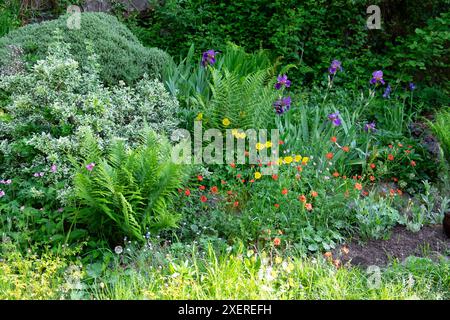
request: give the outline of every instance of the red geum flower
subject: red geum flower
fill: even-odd
[[[300,202],[304,202],[302,203],[306,202],[306,197],[304,195],[300,195],[298,198]]]
[[[333,153],[330,152],[326,154],[326,158],[329,160],[331,160],[333,157]]]
[[[278,181],[278,175],[277,174],[273,174],[272,177],[272,179],[276,181],[277,179]]]
[[[281,193],[284,195],[286,195],[288,192],[289,191],[285,188],[283,188]]]
[[[226,181],[225,180],[221,180],[221,184],[224,185],[226,184]]]
[[[330,142],[336,143],[337,139],[334,135],[333,138],[332,136],[330,140],[332,141]]]
[[[188,196],[190,196],[191,193],[189,189],[186,189],[185,191],[185,195]]]
[[[389,193],[390,191],[390,196],[394,196],[396,193],[397,192],[393,189],[390,189]]]
[[[364,190],[362,192],[363,196],[368,196],[369,194],[370,193]]]
[[[395,160],[394,159],[394,156],[391,154],[388,155],[388,160],[391,161]]]
[[[217,194],[218,190],[217,186],[213,186],[213,188],[212,186],[210,190],[211,192],[211,193],[215,194],[216,192]]]
[[[254,183],[255,181],[256,180],[252,179],[251,178],[250,183]]]
[[[371,182],[372,180],[372,182],[375,181],[375,178],[372,174],[369,178]]]
[[[412,152],[409,150],[405,150],[406,155],[407,154],[410,154]]]
[[[203,181],[203,176],[202,175],[198,175],[197,177],[198,181]]]
[[[400,143],[398,143],[398,147],[400,147],[400,148],[404,146]]]
[[[274,203],[275,208],[279,208],[279,204],[277,202],[275,205]]]
[[[318,195],[319,194],[315,191],[311,191],[311,196],[313,197],[317,197]]]
[[[241,174],[237,174],[236,176],[239,180],[242,176]]]
[[[394,182],[398,182],[398,178],[394,177],[392,177],[392,179]]]
[[[203,185],[201,185],[200,184],[199,189],[203,191],[204,190],[207,188]]]
[[[207,201],[207,197],[203,195],[200,197],[201,202],[205,203]]]
[[[416,162],[413,160],[412,159],[410,163],[411,165],[411,166],[415,167],[416,166]]]
[[[303,168],[299,165],[298,167],[297,165],[297,170],[298,172],[302,172],[303,170]]]
[[[397,193],[398,195],[402,195],[404,193],[399,189],[397,189]]]
[[[338,172],[334,172],[333,175],[335,177],[339,177],[340,174]]]
[[[234,162],[229,165],[233,168],[237,167],[236,166],[236,164]]]
[[[239,202],[237,201],[236,200],[233,204],[233,207],[238,207],[239,206]]]
[[[362,190],[362,185],[360,183],[356,183],[355,185],[355,189],[360,190]]]
[[[350,148],[348,146],[344,146],[343,148],[342,146],[342,150],[345,152],[349,152]]]
[[[311,203],[305,203],[305,207],[307,211],[311,211],[313,208]]]
[[[279,145],[283,145],[285,143],[281,140],[279,140],[278,143]]]
[[[388,147],[392,149],[393,147],[393,145],[389,144]]]
[[[281,243],[281,239],[277,237],[275,239],[274,237],[273,243],[275,246],[279,246]]]
[[[375,169],[376,167],[376,165],[372,163],[371,162],[370,167],[371,169]]]

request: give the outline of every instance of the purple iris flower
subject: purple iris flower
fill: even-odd
[[[337,112],[328,115],[328,119],[332,121],[333,125],[338,126],[342,125],[341,124],[341,120],[339,116],[339,111],[335,111]]]
[[[379,70],[378,71],[374,71],[372,75],[373,76],[370,82],[372,84],[377,84],[379,82],[384,85],[385,83],[383,79],[383,72]]]
[[[278,100],[273,103],[274,109],[275,107],[275,112],[280,115],[284,113],[290,109],[291,103],[291,97],[289,96]]]
[[[375,122],[373,122],[365,124],[364,129],[366,132],[375,131],[376,131],[376,127]]]
[[[328,68],[330,74],[334,75],[339,69],[339,72],[342,68],[341,67],[341,62],[338,60],[333,60],[330,67],[329,66],[329,70]]]
[[[391,86],[389,85],[388,84],[383,95],[383,98],[389,98],[389,96],[391,92]]]
[[[287,75],[279,75],[277,78],[277,83],[275,85],[275,89],[279,90],[284,85],[286,87],[290,87],[292,81],[288,80]]]
[[[416,90],[415,89],[416,87],[414,83],[410,82],[409,85],[409,87],[410,91]]]
[[[207,51],[202,54],[202,60],[201,62],[203,67],[206,67],[207,64],[214,65],[216,61],[215,56],[218,53],[212,49]]]

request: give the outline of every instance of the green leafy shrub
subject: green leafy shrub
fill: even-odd
[[[72,190],[72,177],[75,171],[69,160],[69,155],[78,160],[82,152],[81,145],[86,135],[93,134],[100,149],[105,151],[115,137],[123,138],[129,146],[136,144],[141,133],[150,128],[161,133],[169,134],[177,127],[178,121],[175,116],[178,109],[178,101],[168,93],[161,82],[144,78],[133,89],[123,84],[117,87],[106,88],[100,83],[98,65],[95,56],[91,56],[89,71],[80,68],[78,62],[73,59],[64,45],[56,41],[50,48],[50,53],[46,59],[38,61],[29,73],[21,73],[0,78],[0,86],[8,95],[8,100],[2,111],[0,121],[0,180],[11,180],[10,184],[2,185],[2,191],[6,193],[0,198],[0,211],[9,213],[0,217],[0,224],[26,242],[29,235],[35,239],[61,241],[63,236],[65,214],[61,214],[70,205],[69,200]],[[30,233],[22,232],[29,227]]]
[[[449,127],[450,121],[450,111],[444,109],[440,111],[436,114],[435,121],[431,125],[434,131],[438,137],[441,143],[441,147],[443,151],[445,158],[450,165],[450,125]]]
[[[0,38],[12,30],[20,26],[20,23],[18,15],[19,13],[20,4],[18,0],[7,0],[3,2],[5,3],[0,4]]]
[[[125,236],[142,241],[146,231],[158,232],[163,229],[175,227],[179,217],[171,207],[172,200],[184,183],[189,167],[183,164],[176,164],[171,161],[171,148],[168,140],[151,132],[142,139],[142,144],[131,150],[127,149],[124,143],[120,141],[113,144],[105,157],[101,157],[101,152],[93,136],[87,136],[83,148],[85,152],[81,166],[75,177],[75,193],[80,202],[82,207],[74,212],[72,218],[73,222],[85,226],[94,234],[103,234],[107,239],[118,241]]]
[[[86,41],[94,44],[94,50],[98,56],[98,61],[102,66],[100,77],[104,83],[117,85],[120,79],[128,83],[137,82],[146,72],[153,78],[160,78],[163,66],[168,63],[170,57],[163,51],[156,48],[146,48],[141,45],[134,35],[113,16],[102,13],[82,13],[81,18],[81,26],[80,30],[67,28],[67,15],[61,16],[59,19],[26,26],[12,32],[0,39],[0,66],[6,64],[8,60],[8,45],[21,46],[24,51],[24,59],[31,64],[46,57],[48,46],[52,41],[53,34],[58,28],[62,33],[62,39],[65,43],[70,44],[70,50],[74,59],[83,67],[88,66],[90,53],[86,48]]]

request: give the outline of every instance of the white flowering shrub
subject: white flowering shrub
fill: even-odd
[[[79,159],[81,141],[87,133],[94,135],[101,150],[105,150],[114,137],[123,138],[128,144],[133,145],[144,129],[150,128],[159,133],[170,134],[177,126],[178,101],[165,90],[161,82],[145,77],[133,87],[129,87],[122,83],[116,87],[105,88],[100,80],[100,68],[92,48],[88,65],[83,67],[72,57],[67,46],[57,40],[50,47],[48,55],[44,60],[38,61],[29,73],[20,73],[2,77],[0,81],[0,90],[4,91],[8,97],[7,102],[0,110],[0,180],[12,179],[13,184],[0,188],[5,194],[0,198],[0,203],[16,201],[16,207],[26,206],[29,199],[33,199],[28,205],[36,209],[53,209],[67,205],[67,195],[71,193],[71,178],[74,172],[69,158]],[[19,183],[30,191],[21,194],[13,192]]]

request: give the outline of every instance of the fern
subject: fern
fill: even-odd
[[[129,151],[123,141],[117,141],[109,148],[107,156],[100,158],[92,136],[87,136],[84,141],[85,151],[83,161],[74,179],[76,196],[82,208],[75,212],[72,218],[76,223],[86,225],[93,232],[102,234],[107,238],[111,240],[119,239],[124,236],[140,240],[147,229],[157,232],[167,228],[176,227],[179,216],[171,210],[172,199],[176,196],[178,189],[183,187],[189,172],[189,167],[185,165],[170,163],[172,147],[167,139],[157,135],[153,132],[149,132],[146,136],[141,139],[141,145]],[[86,169],[85,165],[94,161],[96,165],[91,172]]]

